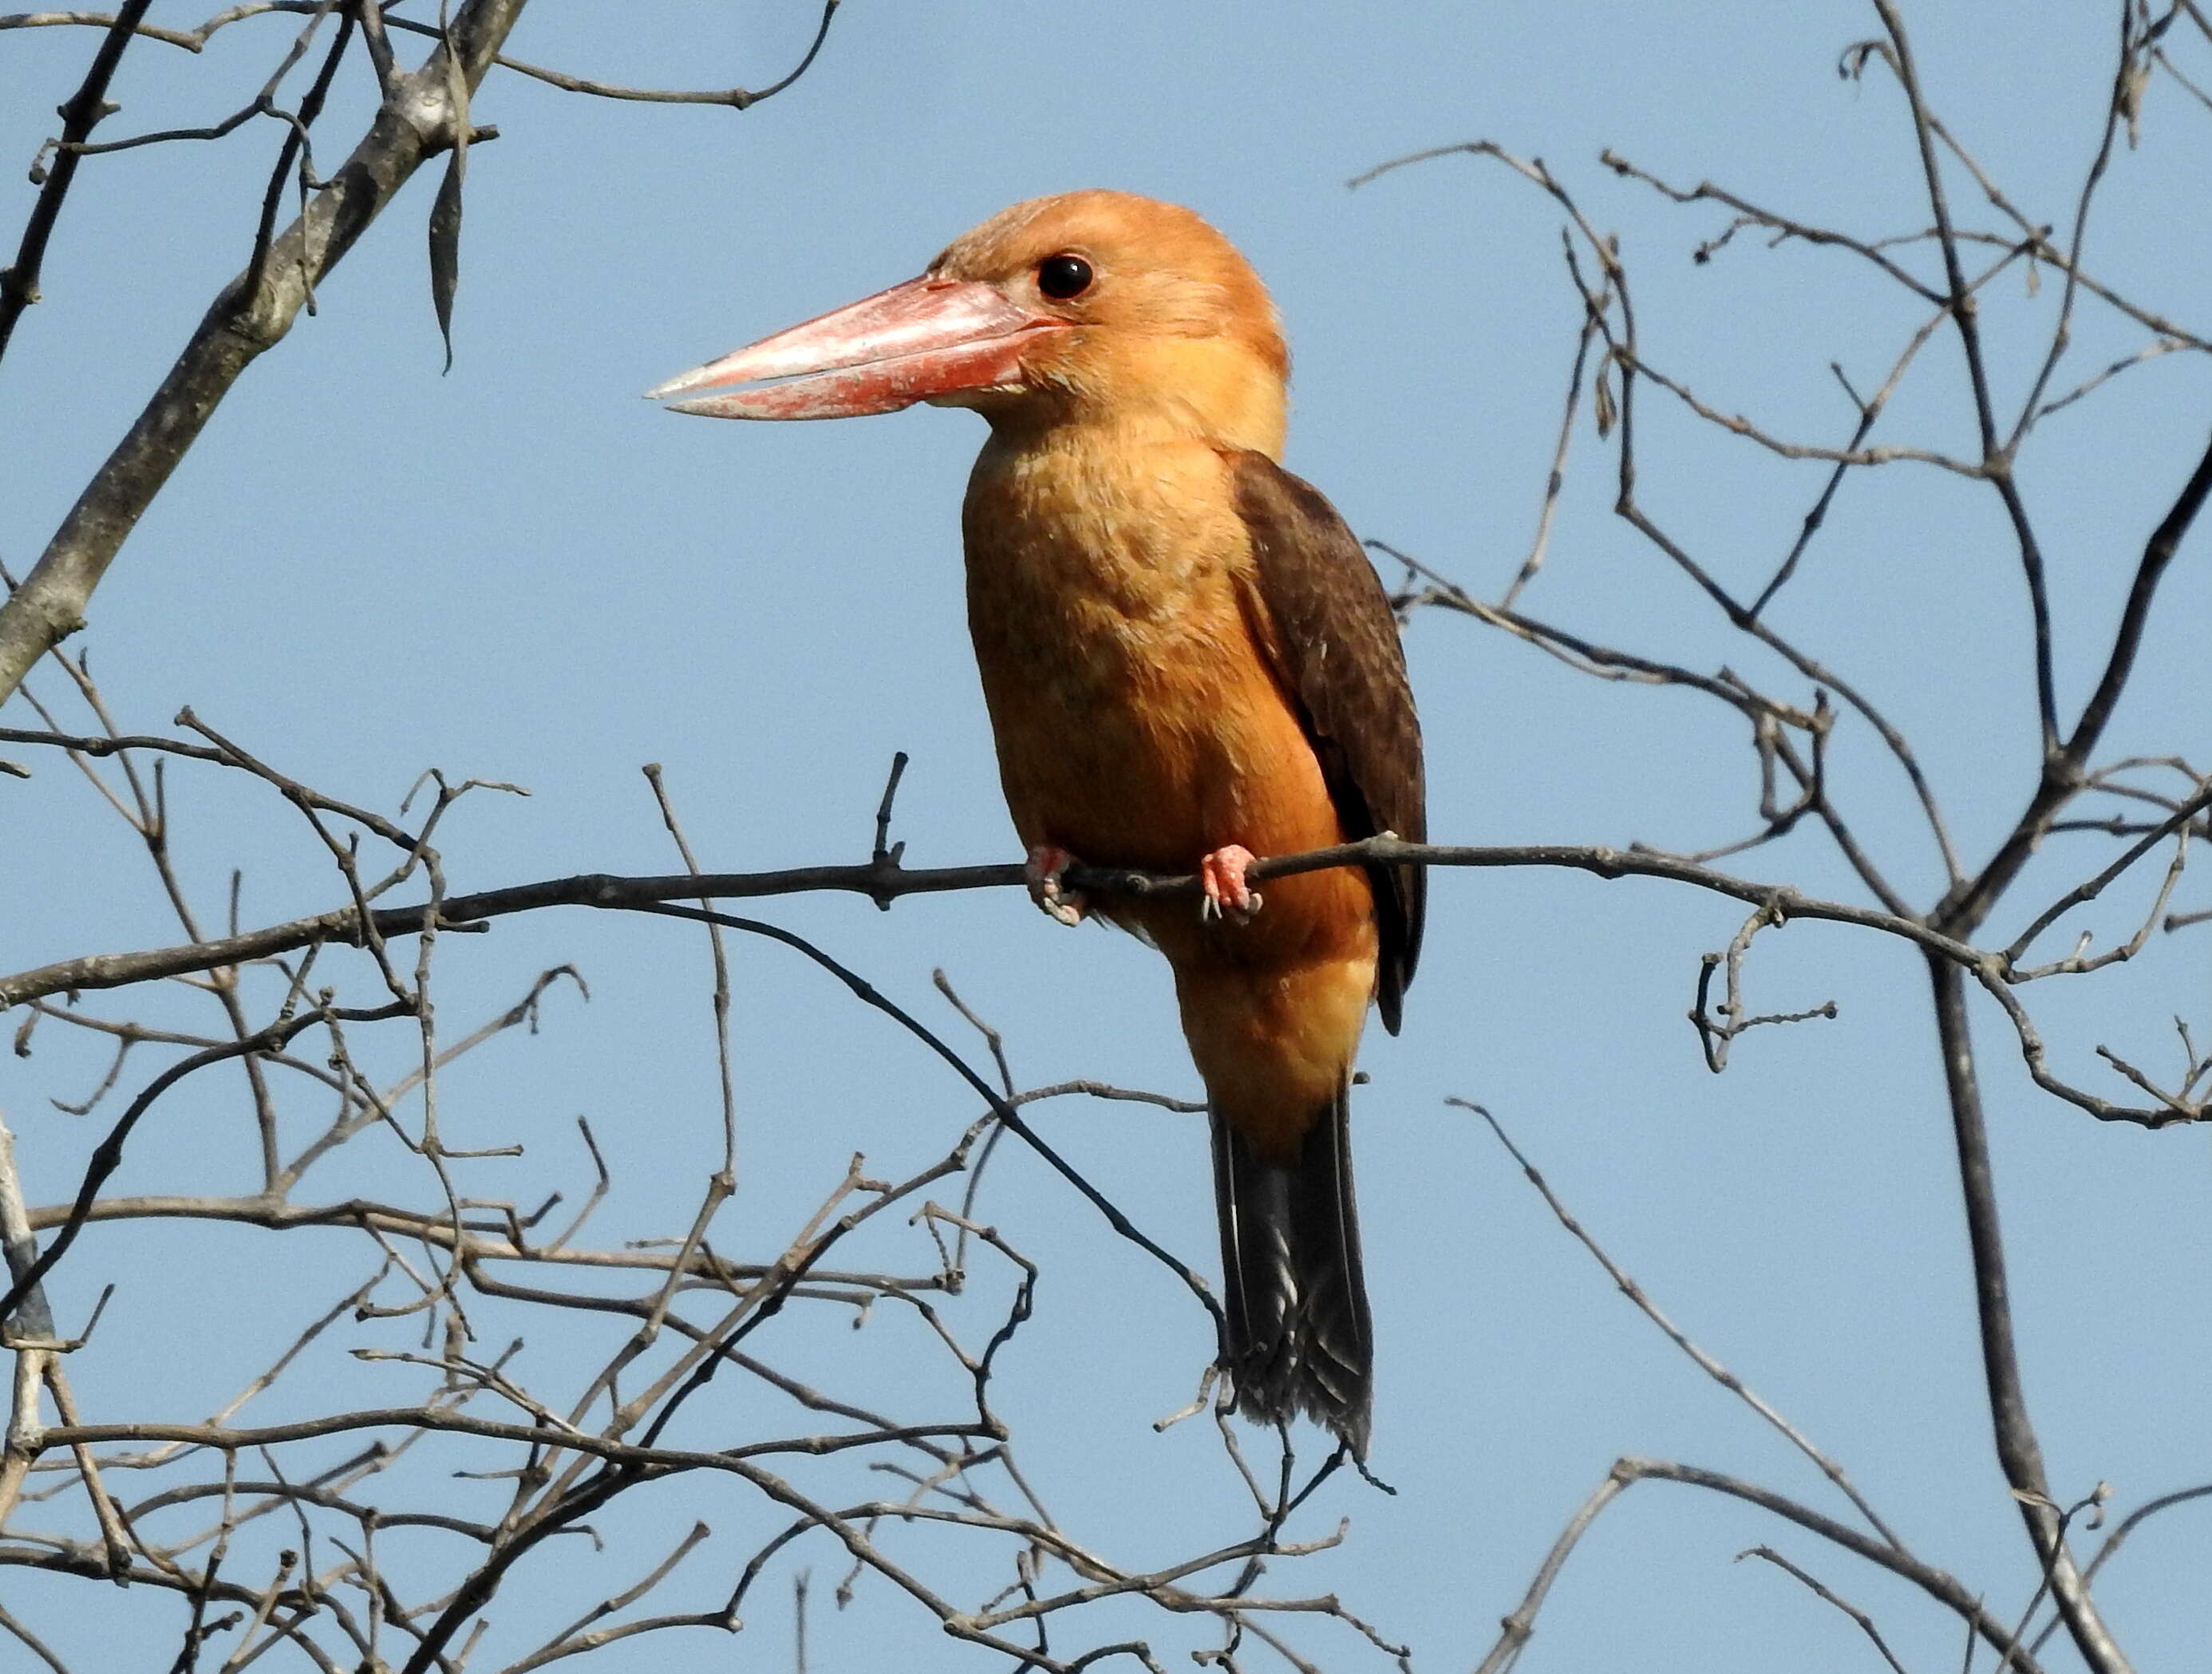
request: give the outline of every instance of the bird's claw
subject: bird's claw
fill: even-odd
[[[1210,923],[1218,919],[1240,925],[1249,923],[1263,907],[1263,896],[1247,883],[1247,871],[1256,858],[1242,846],[1231,845],[1202,857],[1199,870],[1204,895],[1200,907],[1200,920]]]
[[[1079,864],[1072,853],[1057,846],[1041,845],[1030,849],[1024,863],[1024,877],[1032,901],[1056,921],[1073,927],[1081,923],[1087,910],[1087,901],[1081,892],[1062,888],[1060,876],[1068,865]]]

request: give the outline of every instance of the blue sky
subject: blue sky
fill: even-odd
[[[331,793],[388,809],[426,766],[527,785],[528,800],[484,795],[453,815],[443,846],[456,888],[675,867],[639,766],[663,763],[693,843],[710,869],[864,858],[894,751],[911,755],[895,831],[915,864],[1013,858],[965,640],[956,510],[979,439],[969,415],[925,410],[865,422],[749,427],[665,416],[636,392],[706,357],[908,276],[1006,202],[1110,185],[1189,203],[1238,241],[1273,288],[1297,364],[1290,467],[1314,480],[1364,534],[1495,597],[1528,545],[1558,424],[1579,306],[1564,277],[1557,207],[1496,163],[1454,157],[1355,191],[1350,177],[1407,151],[1468,139],[1539,156],[1615,232],[1635,286],[1645,352],[1719,407],[1832,446],[1853,416],[1828,364],[1875,385],[1922,317],[1862,263],[1753,234],[1692,255],[1725,211],[1674,208],[1596,160],[1611,145],[1671,182],[1712,179],[1753,201],[1873,238],[1927,223],[1893,82],[1839,79],[1839,53],[1879,27],[1871,8],[1707,5],[895,7],[849,0],[814,70],[746,112],[606,104],[495,75],[477,106],[501,136],[471,153],[454,367],[441,378],[421,230],[432,183],[416,181],[321,289],[319,313],[251,369],[137,531],[91,610],[86,649],[126,730],[161,731],[185,703],[239,741]],[[2009,1620],[2035,1574],[1989,1449],[1948,1135],[1917,961],[1900,946],[1802,923],[1767,934],[1750,967],[1754,1004],[1794,1010],[1833,998],[1839,1016],[1747,1037],[1714,1077],[1684,1021],[1698,962],[1743,911],[1708,895],[1523,870],[1439,875],[1404,1036],[1371,1039],[1354,1127],[1380,1340],[1376,1471],[1401,1491],[1332,1483],[1304,1536],[1352,1526],[1340,1550],[1273,1574],[1282,1591],[1328,1591],[1437,1668],[1471,1665],[1550,1542],[1618,1454],[1673,1457],[1758,1478],[1840,1511],[1816,1474],[1705,1379],[1614,1291],[1450,1095],[1493,1110],[1586,1224],[1691,1332],[1844,1462],[1900,1532]],[[2034,1094],[1994,1011],[1978,1011],[2031,1395],[2056,1488],[2133,1503],[2209,1475],[2205,1141],[2112,1128]],[[468,1190],[528,1202],[587,1182],[572,1119],[588,1114],[617,1174],[601,1239],[676,1231],[719,1149],[705,951],[693,931],[577,913],[447,948],[441,1014],[471,1019],[573,961],[591,980],[538,1034],[459,1066],[441,1095],[459,1143],[523,1141],[521,1160],[473,1164]],[[0,558],[21,573],[243,259],[275,126],[88,161],[0,381]],[[1911,465],[1850,481],[1777,608],[1781,629],[1860,683],[1915,737],[1971,864],[2001,836],[2033,786],[2026,607],[1987,490]],[[1045,1265],[1003,1399],[1055,1512],[1133,1563],[1242,1533],[1241,1487],[1194,1425],[1157,1436],[1209,1349],[1173,1282],[1105,1235],[1089,1210],[1010,1147],[981,1211]],[[1442,841],[1626,843],[1693,850],[1756,825],[1755,763],[1741,721],[1682,691],[1602,685],[1458,616],[1419,616],[1407,637],[1431,751],[1431,829]],[[1776,1571],[1729,1561],[1769,1538],[1879,1618],[1907,1666],[1948,1666],[1958,1634],[1900,1586],[1748,1509],[1647,1484],[1611,1509],[1565,1573],[1528,1666],[1859,1669],[1869,1648],[1844,1619]],[[1166,971],[1125,937],[1059,931],[1012,891],[901,902],[792,898],[765,913],[951,1027],[932,969],[1004,1032],[1023,1084],[1085,1076],[1186,1095]],[[732,949],[743,1182],[717,1239],[778,1248],[854,1153],[896,1175],[922,1166],[976,1113],[908,1041],[765,943]],[[199,1416],[225,1380],[199,1324],[209,1296],[249,1295],[233,1323],[276,1343],[359,1277],[349,1244],[172,1228],[97,1228],[56,1285],[64,1313],[121,1284],[75,1374],[88,1410]],[[2055,416],[2021,464],[2051,555],[2062,710],[2078,707],[2098,668],[2134,555],[2203,447],[2208,373],[2171,354]],[[1911,21],[1940,113],[2024,209],[2063,227],[2095,145],[2114,52],[2112,7],[1926,8]],[[80,779],[0,779],[0,961],[8,967],[177,938],[155,882]],[[1584,412],[1549,558],[1525,608],[1605,643],[1810,689],[1747,642],[1612,513],[1608,449]],[[688,86],[763,83],[804,49],[807,7],[669,3],[528,12],[516,56],[610,80]],[[2163,76],[2091,225],[2090,261],[2193,330],[2212,324],[2203,158],[2209,112]],[[1641,491],[1714,574],[1747,591],[1779,561],[1821,469],[1719,436],[1647,387]],[[214,917],[234,864],[249,924],[337,900],[313,839],[276,800],[206,773],[175,775],[178,854]],[[1141,1106],[1052,1107],[1054,1141],[1154,1235],[1210,1270],[1211,1205],[1198,1123]],[[2097,1044],[2166,1062],[2167,1017],[2204,999],[2204,931],[2072,991],[2037,994],[2061,1069],[2114,1096]],[[2212,581],[2185,550],[2106,755],[2212,754],[2200,676]],[[2205,1641],[2202,1509],[2149,1525],[2115,1563],[2103,1597],[2141,1666],[2172,1665]],[[252,96],[291,26],[272,19],[220,34],[204,56],[135,48],[112,132],[210,120]],[[94,1130],[46,1101],[80,1096],[105,1060],[53,1028],[0,1071],[32,1198],[68,1196]],[[234,1087],[181,1094],[117,1180],[129,1192],[233,1186],[245,1161]],[[823,1606],[815,1668],[981,1667],[878,1581]],[[1838,794],[1909,896],[1926,904],[1942,876],[1907,798],[1863,726],[1839,728]],[[27,161],[95,38],[65,29],[0,32],[0,157]],[[728,1489],[675,1491],[630,1512],[643,1544],[698,1514],[715,1525],[702,1598],[766,1534],[765,1511]],[[1970,443],[1955,343],[1936,339],[1881,435],[1960,451]],[[521,1648],[528,1624],[632,1579],[629,1558],[549,1556],[492,1612]],[[1986,300],[2001,402],[2017,403],[2048,335],[2057,288],[2008,277]],[[897,1389],[918,1345],[793,1324],[785,1352],[855,1386]],[[735,1647],[704,1637],[609,1654],[602,1666],[787,1665],[785,1594]],[[1747,875],[1860,898],[1810,828],[1732,864]],[[2057,838],[1996,934],[2107,858],[2099,838]],[[2141,328],[2086,312],[2057,388],[2134,351]],[[373,98],[364,72],[343,80],[320,130],[333,158]],[[2155,878],[2117,889],[2087,925],[2119,939]],[[1132,1611],[1166,1653],[1212,1643],[1202,1629]],[[1370,1655],[1340,1629],[1299,1642],[1334,1670]],[[353,1362],[317,1365],[314,1390],[374,1392]],[[420,1193],[402,1158],[347,1188]],[[533,1338],[529,1364],[551,1386],[569,1351]],[[64,1592],[0,1586],[50,1624]],[[1956,173],[1962,220],[1999,223]]]

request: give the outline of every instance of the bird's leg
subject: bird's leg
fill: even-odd
[[[1201,920],[1221,919],[1240,925],[1249,922],[1261,909],[1263,897],[1245,881],[1248,869],[1255,864],[1255,857],[1242,846],[1230,845],[1203,856],[1198,867],[1204,895],[1200,908]]]
[[[1062,924],[1073,926],[1080,924],[1087,909],[1086,899],[1080,892],[1062,889],[1060,879],[1066,866],[1080,863],[1066,850],[1048,844],[1030,847],[1024,862],[1024,876],[1030,897],[1036,905]]]

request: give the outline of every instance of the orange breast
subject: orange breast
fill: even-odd
[[[1255,641],[1247,614],[1251,559],[1219,456],[1203,443],[1176,441],[1122,448],[1069,443],[1018,450],[994,444],[980,459],[965,510],[970,623],[1010,806],[1025,842],[1050,842],[1098,862],[1186,870],[1203,852],[1236,842],[1262,853],[1337,840],[1337,818],[1302,726]]]
[[[1090,862],[1188,873],[1202,854],[1234,843],[1267,856],[1343,841],[1344,831],[1303,725],[1255,636],[1253,558],[1219,454],[1200,441],[1113,445],[1109,438],[1063,438],[1021,449],[994,440],[979,460],[964,510],[970,624],[1011,813],[1025,845],[1055,845]],[[1174,963],[1194,1053],[1216,1100],[1302,1120],[1347,1069],[1372,989],[1376,946],[1372,896],[1363,872],[1342,869],[1266,882],[1264,910],[1249,925],[1202,924],[1192,901],[1103,904],[1110,915],[1151,938]]]

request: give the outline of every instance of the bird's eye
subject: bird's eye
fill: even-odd
[[[1076,298],[1090,288],[1095,279],[1092,266],[1080,257],[1062,252],[1045,258],[1038,264],[1036,280],[1041,294],[1053,300],[1066,300]]]

